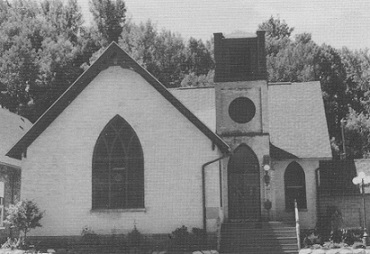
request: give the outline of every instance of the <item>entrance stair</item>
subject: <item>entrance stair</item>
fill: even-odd
[[[298,249],[295,226],[292,224],[288,224],[281,222],[230,222],[222,224],[221,232],[220,253],[226,254],[293,254],[298,254]]]

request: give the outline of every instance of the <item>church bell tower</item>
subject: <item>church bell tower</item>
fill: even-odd
[[[266,135],[268,131],[267,96],[267,80],[265,50],[265,31],[258,31],[256,37],[243,38],[237,37],[226,37],[219,33],[214,34],[216,70],[215,68],[216,112],[216,130],[219,135],[223,137],[233,137]]]
[[[265,49],[265,31],[258,31],[256,36],[225,36],[221,33],[214,34],[215,59],[216,63],[215,74],[216,112],[216,133],[228,143],[232,150],[231,158],[225,161],[223,175],[225,189],[224,194],[226,219],[233,220],[260,221],[268,217],[268,212],[264,209],[263,204],[269,198],[269,187],[265,179],[266,174],[264,165],[269,159],[269,135],[268,112],[268,94]]]

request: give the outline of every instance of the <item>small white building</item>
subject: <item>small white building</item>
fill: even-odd
[[[69,236],[80,235],[82,228],[87,226],[99,234],[126,233],[137,227],[143,234],[167,234],[181,226],[205,228],[210,232],[217,230],[217,222],[238,220],[245,221],[294,221],[293,202],[297,198],[303,227],[312,228],[316,218],[315,170],[319,165],[319,160],[331,159],[331,152],[322,96],[319,82],[267,84],[263,32],[257,32],[257,38],[226,38],[221,34],[215,34],[215,53],[216,67],[214,88],[182,89],[168,90],[113,42],[92,66],[79,77],[76,81],[44,114],[7,154],[11,157],[22,160],[22,199],[34,199],[46,213],[42,221],[43,227],[30,232],[38,236]]]

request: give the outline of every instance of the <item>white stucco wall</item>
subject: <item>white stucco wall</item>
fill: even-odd
[[[317,200],[316,188],[315,171],[319,166],[319,160],[298,159],[296,160],[273,161],[271,174],[272,174],[271,186],[272,192],[272,203],[271,216],[273,220],[282,221],[294,222],[294,211],[287,211],[285,208],[285,197],[284,174],[287,167],[291,162],[295,161],[303,168],[305,175],[306,187],[307,209],[303,209],[299,211],[300,222],[301,228],[306,228],[311,229],[315,227],[316,221],[316,198]]]
[[[169,233],[183,225],[189,228],[202,226],[202,208],[201,165],[220,156],[217,148],[213,150],[211,141],[149,84],[143,78],[133,71],[119,67],[110,67],[100,73],[28,148],[27,158],[23,160],[22,183],[22,199],[34,199],[46,213],[41,222],[44,227],[34,230],[31,234],[42,236],[71,235],[79,235],[83,227],[88,226],[98,234],[126,233],[134,228],[134,224],[144,234]],[[132,126],[139,138],[143,149],[144,159],[145,191],[145,210],[138,211],[116,210],[101,212],[91,211],[91,179],[92,157],[94,146],[99,135],[105,126],[117,113]],[[207,167],[207,206],[219,208],[219,163],[213,163]]]

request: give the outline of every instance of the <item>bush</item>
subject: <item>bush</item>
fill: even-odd
[[[346,229],[336,230],[332,231],[329,238],[325,242],[315,229],[305,229],[301,230],[301,244],[303,248],[309,248],[314,249],[319,248],[334,249],[346,247],[350,246],[354,249],[363,247],[362,242],[362,237],[363,230],[359,228],[357,229]]]
[[[319,234],[323,240],[324,241],[332,241],[336,242],[341,241],[339,232],[337,232],[341,230],[343,224],[343,220],[341,212],[336,206],[328,206],[326,212],[327,213],[323,216],[319,217],[318,225],[317,226]]]
[[[82,236],[81,239],[83,244],[87,244],[92,245],[90,244],[98,245],[100,244],[100,240],[98,235],[90,228],[86,226],[82,229],[81,236]]]
[[[315,229],[310,229],[306,230],[301,230],[300,237],[301,235],[301,242],[302,247],[306,247],[304,248],[310,247],[316,244],[321,244],[321,237],[320,237]]]
[[[178,228],[172,232],[170,238],[171,238],[170,249],[172,251],[181,251],[183,252],[190,251],[190,245],[191,247],[190,240],[190,234],[188,231],[187,227],[183,225],[182,227]]]
[[[21,244],[20,239],[15,238],[13,239],[11,238],[7,238],[7,241],[1,245],[1,248],[4,249],[10,249],[12,250],[17,249],[19,248]]]
[[[6,210],[8,214],[4,222],[12,227],[16,228],[19,231],[23,232],[23,245],[26,240],[27,234],[30,230],[37,227],[41,227],[40,220],[42,219],[44,212],[41,212],[36,203],[32,201],[28,200],[23,200],[14,205],[11,204]]]
[[[182,227],[178,228],[174,231],[171,234],[170,239],[171,237],[170,246],[170,251],[179,252],[188,252],[192,251],[205,249],[208,247],[207,240],[207,234],[205,230],[197,228],[193,228],[191,233],[189,233],[187,227],[183,225]]]
[[[145,246],[145,241],[144,236],[137,230],[136,225],[132,231],[128,233],[127,238],[127,243],[128,247],[133,248],[138,248],[144,246]]]
[[[207,232],[203,229],[197,228],[193,228],[192,231],[191,240],[192,246],[192,250],[202,250],[207,249],[208,245]]]

